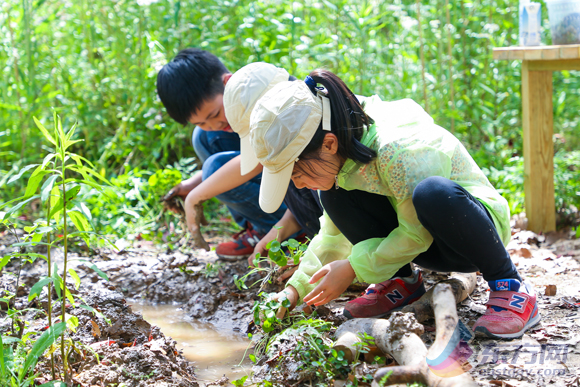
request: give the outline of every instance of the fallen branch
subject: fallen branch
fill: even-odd
[[[401,311],[405,313],[413,313],[418,322],[423,322],[434,316],[432,304],[432,298],[433,292],[437,284],[449,284],[455,297],[455,303],[459,303],[466,299],[474,290],[477,282],[477,278],[476,273],[463,273],[453,272],[448,280],[441,281],[431,288],[418,300],[412,304],[404,307]]]
[[[373,383],[374,387],[403,383],[419,382],[429,386],[444,387],[466,387],[477,386],[470,375],[462,369],[465,355],[457,351],[449,351],[448,342],[454,348],[462,348],[458,340],[456,344],[458,319],[455,304],[455,295],[450,284],[437,284],[432,292],[433,308],[435,312],[436,324],[436,340],[428,352],[419,335],[423,334],[423,326],[419,324],[411,313],[394,312],[388,320],[374,319],[351,319],[339,327],[336,333],[337,340],[334,349],[343,351],[347,360],[352,361],[357,358],[362,340],[359,335],[363,332],[374,337],[377,347],[385,353],[391,354],[400,366],[380,368],[375,375]],[[427,363],[428,359],[430,363],[432,368]]]

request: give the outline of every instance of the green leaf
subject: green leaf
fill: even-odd
[[[89,231],[91,230],[91,227],[89,223],[84,214],[78,211],[69,211],[67,213],[77,229],[82,232]]]
[[[66,297],[69,301],[73,307],[76,307],[76,304],[72,295],[67,287],[66,289],[65,287],[65,293]]]
[[[54,138],[50,135],[48,131],[36,117],[32,117],[35,122],[37,126],[48,141],[52,143],[53,145],[57,146],[57,144]]]
[[[1,269],[12,259],[12,255],[8,254],[10,255],[5,255],[0,262],[0,269]]]
[[[56,180],[58,179],[59,175],[55,174],[53,174],[45,181],[41,188],[41,201],[44,203],[50,196],[50,194],[54,186]]]
[[[18,174],[11,177],[6,184],[9,184],[16,180],[17,180],[27,171],[33,168],[38,166],[40,164],[32,164],[26,166],[19,171]]]
[[[104,316],[101,312],[87,305],[82,304],[78,306],[93,313],[95,315],[102,318],[110,324],[110,322],[108,318]]]
[[[54,287],[58,297],[61,298],[62,296],[62,290],[61,292],[62,286],[62,279],[58,273],[58,268],[56,264],[56,262],[53,267],[53,272],[52,274]]]
[[[40,241],[42,238],[43,234],[39,233],[35,233],[32,237],[31,242],[36,243],[40,242]]]
[[[23,201],[19,203],[15,206],[9,209],[8,210],[4,215],[4,219],[7,219],[10,215],[14,213],[29,202],[39,197],[39,195],[35,195],[31,197],[30,197]]]
[[[37,283],[33,285],[31,289],[28,298],[28,302],[32,301],[35,297],[39,296],[42,291],[43,288],[48,284],[53,282],[53,278],[49,277],[45,277],[37,282]]]
[[[74,135],[77,125],[77,123],[75,123],[69,130],[66,134],[66,135],[65,139],[68,145],[70,138]]]
[[[74,281],[75,287],[78,291],[79,288],[81,283],[81,280],[77,273],[73,268],[69,268],[68,271]]]
[[[65,320],[68,328],[72,331],[76,333],[76,328],[78,327],[79,323],[78,317],[69,314],[65,314]]]
[[[63,210],[64,204],[61,197],[60,196],[54,197],[54,192],[52,196],[52,198],[57,201],[55,202],[57,203],[51,203],[51,210],[47,218],[47,220],[48,220],[52,219],[55,214]]]
[[[281,246],[280,242],[276,240],[272,240],[272,241],[268,243],[269,247],[267,247],[272,253],[276,253],[280,251],[281,247]]]
[[[18,380],[22,381],[28,372],[29,369],[33,370],[39,358],[49,346],[53,344],[56,340],[66,329],[66,323],[62,322],[54,325],[48,328],[35,343],[29,353],[24,364],[19,373]]]
[[[80,185],[77,185],[67,188],[65,198],[67,203],[74,199],[77,196],[81,189],[81,187]]]
[[[6,370],[4,358],[4,342],[2,337],[0,334],[0,370],[1,374],[0,375],[2,378],[3,379],[6,374]]]
[[[58,381],[51,381],[38,386],[39,387],[67,387],[67,386],[64,382]]]
[[[47,164],[55,157],[58,156],[54,153],[50,153],[43,159],[42,168],[45,169]]]
[[[40,183],[45,175],[48,174],[48,171],[42,169],[42,166],[38,166],[37,168],[32,174],[28,181],[25,193],[25,195],[23,196],[27,197],[35,194],[37,189],[40,184]]]
[[[94,264],[90,265],[92,266],[88,266],[93,270],[101,277],[107,281],[109,281],[109,279],[107,275]]]

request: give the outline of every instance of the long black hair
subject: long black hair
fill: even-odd
[[[377,157],[377,152],[362,144],[361,140],[366,128],[373,124],[374,120],[364,112],[363,107],[354,94],[338,76],[329,71],[321,69],[317,69],[308,74],[314,82],[323,86],[327,92],[331,107],[331,132],[337,136],[338,142],[338,149],[337,153],[343,162],[347,159],[352,159],[357,162],[367,164]],[[324,138],[328,131],[324,131],[321,123],[310,142],[299,157],[300,160],[307,161],[311,160],[324,161],[319,157]],[[301,164],[310,170],[310,175],[316,175],[316,171],[309,163]],[[314,93],[314,85],[309,85]]]

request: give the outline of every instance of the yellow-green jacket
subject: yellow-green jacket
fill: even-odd
[[[312,275],[325,264],[340,259],[349,259],[359,281],[369,283],[378,283],[389,279],[403,266],[428,249],[433,240],[431,235],[419,222],[411,199],[415,186],[429,176],[441,176],[456,182],[482,202],[492,216],[502,242],[505,246],[510,240],[509,209],[507,202],[493,187],[459,140],[446,130],[434,124],[433,119],[416,103],[409,99],[390,102],[381,101],[378,95],[365,99],[365,112],[376,122],[364,133],[361,143],[377,151],[377,158],[368,164],[361,164],[349,159],[345,162],[338,175],[338,185],[347,190],[360,190],[387,196],[397,212],[399,226],[385,238],[371,238],[352,246],[335,226],[325,212],[321,218],[321,228],[319,234],[313,238],[298,269],[288,282],[299,292],[300,300],[315,287],[307,283]]]

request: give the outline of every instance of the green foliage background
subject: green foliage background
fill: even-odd
[[[194,154],[189,141],[192,128],[184,128],[169,119],[155,93],[156,71],[181,49],[194,46],[204,48],[218,55],[232,72],[244,65],[256,61],[266,61],[283,67],[300,79],[317,67],[327,68],[341,76],[356,93],[364,95],[378,94],[385,99],[413,98],[424,106],[441,126],[451,130],[464,142],[482,167],[504,172],[504,164],[516,171],[516,165],[507,161],[522,154],[520,82],[520,62],[492,61],[491,47],[517,45],[518,19],[517,1],[457,0],[422,0],[419,15],[416,1],[390,1],[302,0],[291,2],[276,0],[159,0],[5,0],[0,5],[0,178],[3,202],[22,190],[21,183],[4,184],[20,167],[40,159],[41,137],[33,128],[33,115],[47,124],[54,106],[68,128],[78,120],[79,130],[75,136],[85,141],[75,145],[74,151],[94,162],[101,173],[110,178],[136,168],[152,171]],[[580,78],[571,71],[554,74],[554,108],[558,150],[565,152],[579,148]],[[515,195],[523,186],[505,187],[513,209],[518,208]],[[565,169],[578,181],[578,171],[566,164]],[[543,3],[544,28],[548,27],[547,9]],[[424,73],[422,69],[420,46],[424,49]],[[551,43],[549,33],[544,33],[543,43]],[[579,193],[571,193],[576,201]]]

